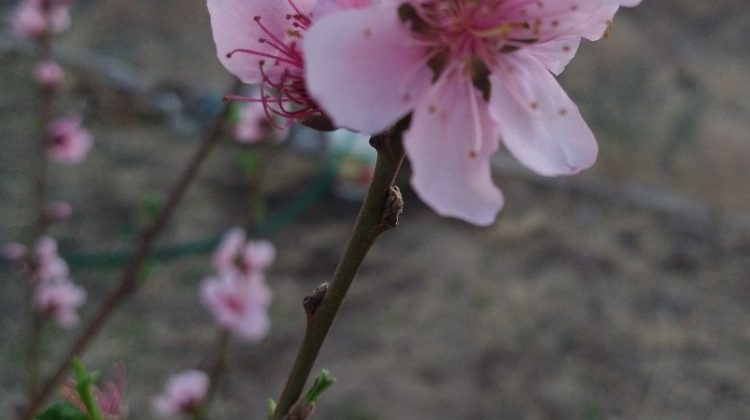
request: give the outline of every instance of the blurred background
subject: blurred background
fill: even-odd
[[[480,229],[435,215],[409,191],[407,169],[397,183],[405,190],[406,208],[400,227],[384,235],[370,253],[323,350],[317,368],[328,368],[339,381],[323,398],[315,418],[349,420],[416,419],[750,419],[750,45],[750,9],[743,0],[646,0],[641,7],[620,11],[607,39],[584,45],[561,79],[599,139],[601,154],[597,165],[580,176],[561,179],[537,178],[505,156],[497,156],[495,176],[506,197],[506,206],[494,227]],[[93,344],[85,359],[88,366],[112,376],[115,363],[122,360],[128,372],[126,399],[132,419],[152,419],[150,398],[160,391],[167,376],[190,367],[207,368],[216,332],[210,314],[199,305],[198,284],[211,271],[210,250],[224,230],[253,218],[264,221],[255,231],[278,246],[278,259],[267,274],[274,296],[271,333],[257,345],[232,341],[229,370],[214,406],[215,419],[264,418],[267,397],[278,397],[305,327],[301,299],[331,275],[358,210],[357,194],[343,193],[337,171],[343,170],[321,138],[296,130],[287,143],[244,147],[226,138],[215,151],[160,242],[161,256],[149,266],[150,277]],[[77,282],[87,288],[90,299],[81,312],[84,322],[114,284],[123,258],[159,196],[171,186],[232,83],[216,58],[204,0],[80,0],[74,5],[72,29],[57,39],[54,48],[69,73],[63,98],[55,104],[56,113],[83,112],[96,141],[92,154],[78,167],[51,166],[51,198],[64,199],[74,206],[73,220],[52,230]],[[34,61],[26,44],[12,39],[4,29],[0,38],[0,243],[20,239],[29,217],[36,93],[29,70]],[[0,270],[0,415],[6,419],[22,394],[23,314],[20,280],[4,265]],[[43,349],[50,369],[73,335],[51,328]],[[14,1],[0,0],[0,16],[5,20]]]

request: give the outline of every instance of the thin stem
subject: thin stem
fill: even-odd
[[[37,133],[32,170],[33,195],[34,199],[31,224],[28,234],[28,249],[32,249],[34,242],[40,237],[45,234],[48,228],[47,215],[48,176],[49,168],[47,127],[52,118],[52,109],[56,96],[56,89],[47,88],[40,85],[39,92],[39,107],[37,115]],[[40,361],[41,349],[40,349],[44,320],[35,310],[33,302],[36,283],[31,277],[25,279],[24,292],[25,304],[29,326],[25,366],[29,393],[33,393],[39,383]],[[38,43],[41,52],[38,56],[41,61],[51,59],[52,55],[51,35],[45,34],[39,38]]]
[[[215,344],[214,351],[214,357],[209,374],[209,385],[206,396],[201,408],[201,412],[206,415],[215,396],[221,379],[226,370],[228,362],[228,351],[231,334],[230,330],[224,328],[220,328]]]
[[[141,233],[134,252],[129,263],[125,268],[116,289],[109,294],[92,319],[85,327],[80,335],[58,364],[54,372],[43,384],[39,391],[33,395],[18,417],[22,420],[30,420],[50,395],[67,371],[73,358],[77,356],[81,356],[115,311],[120,306],[136,291],[140,274],[144,265],[148,260],[153,250],[156,241],[170,220],[176,208],[184,196],[188,188],[195,179],[203,163],[220,138],[224,124],[230,108],[226,103],[222,112],[206,135],[183,171],[168,197],[165,205],[150,226]],[[241,82],[235,81],[231,91],[238,90]]]
[[[285,419],[290,410],[300,397],[321,347],[348,290],[370,248],[378,236],[390,227],[382,223],[383,217],[389,213],[388,204],[394,181],[403,161],[403,150],[400,143],[401,130],[397,129],[391,134],[372,137],[371,144],[377,149],[378,153],[374,177],[366,198],[362,205],[349,241],[336,269],[322,302],[308,313],[308,322],[304,338],[272,419],[277,420]]]

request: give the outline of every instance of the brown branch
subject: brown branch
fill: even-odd
[[[280,399],[271,420],[281,420],[286,418],[288,413],[300,397],[322,345],[347,292],[371,246],[380,234],[397,224],[397,218],[403,204],[397,189],[392,188],[394,181],[403,161],[404,156],[400,140],[402,127],[398,127],[388,134],[372,137],[371,144],[377,149],[378,154],[374,177],[366,198],[361,208],[349,241],[323,297],[319,304],[311,305],[309,299],[305,308],[308,315],[308,322],[304,338]]]

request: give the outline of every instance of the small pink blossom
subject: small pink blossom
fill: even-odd
[[[273,130],[262,104],[252,102],[243,104],[240,109],[240,118],[234,129],[234,137],[238,142],[248,144],[253,144],[266,139],[275,139],[273,140],[282,139],[287,130]]]
[[[160,415],[165,416],[180,414],[189,414],[193,412],[202,404],[207,394],[209,383],[209,377],[203,372],[195,370],[189,370],[173,376],[167,382],[164,392],[155,398],[153,403],[155,411]]]
[[[254,241],[248,241],[245,232],[240,228],[232,228],[225,234],[214,255],[214,265],[219,273],[230,271],[238,271],[242,273],[252,273],[262,271],[269,267],[275,258],[276,252],[275,247],[270,242],[262,240]]]
[[[117,363],[117,376],[115,380],[106,382],[104,390],[98,386],[94,386],[93,391],[98,405],[105,420],[123,420],[127,419],[127,408],[124,404],[123,393],[127,380],[124,365],[121,363]],[[73,379],[69,379],[61,386],[60,391],[62,398],[76,407],[84,414],[88,414],[88,411],[79,394],[76,389],[76,384]]]
[[[38,240],[32,253],[29,253],[27,249],[24,245],[17,243],[9,243],[3,246],[3,253],[8,260],[11,261],[17,270],[22,273],[29,276],[30,280],[35,283],[46,282],[61,279],[66,279],[69,274],[69,269],[67,263],[58,254],[56,240],[50,237],[44,236]]]
[[[55,60],[48,59],[40,62],[35,65],[33,72],[36,81],[43,89],[54,90],[58,88],[62,83],[65,75],[63,70]]]
[[[73,211],[72,206],[68,203],[61,201],[56,201],[51,203],[48,207],[46,212],[46,216],[49,222],[54,223],[61,223],[67,221],[72,215]]]
[[[59,33],[68,29],[70,25],[70,16],[69,12],[71,0],[21,0],[13,12],[11,18],[11,25],[13,33],[20,37],[29,38],[38,38],[48,33]]]
[[[491,179],[490,158],[500,147],[500,141],[523,164],[540,174],[550,176],[575,174],[591,166],[595,162],[598,147],[592,133],[575,105],[558,84],[554,76],[560,74],[574,55],[582,38],[597,39],[603,35],[619,6],[638,3],[631,0],[557,0],[553,1],[503,0],[383,0],[369,7],[332,13],[317,20],[307,32],[303,41],[307,88],[316,102],[336,124],[371,135],[385,130],[407,114],[412,113],[411,125],[404,135],[404,146],[413,170],[411,183],[418,195],[439,214],[459,218],[478,225],[492,224],[505,201]]]
[[[78,116],[69,116],[55,121],[50,126],[48,131],[49,143],[49,153],[51,158],[58,162],[71,165],[80,163],[86,156],[90,150],[93,144],[93,139],[89,131],[81,127],[82,119]]]
[[[106,420],[125,420],[127,417],[127,408],[124,403],[123,395],[127,380],[124,364],[120,363],[117,366],[117,375],[114,381],[107,382],[104,389],[97,387],[93,390],[100,408],[105,416]]]
[[[69,275],[69,270],[68,265],[63,258],[59,257],[56,239],[44,235],[36,244],[32,263],[33,271],[31,274],[33,279],[37,282],[50,282],[63,279],[67,279]]]
[[[61,326],[65,328],[69,328],[78,324],[79,320],[77,310],[85,301],[86,297],[86,293],[84,289],[75,285],[67,279],[59,279],[40,283],[36,287],[34,298],[34,306],[36,310],[52,318]]]
[[[272,293],[265,283],[263,276],[259,273],[241,277],[235,273],[223,273],[218,277],[208,277],[201,286],[201,296],[202,300],[220,326],[233,331],[243,338],[250,341],[258,341],[266,335],[270,327],[268,312],[272,297]]]
[[[11,242],[12,243],[7,243],[2,246],[2,253],[7,260],[15,264],[22,262],[26,258],[27,254],[27,250],[25,246],[19,243]]]

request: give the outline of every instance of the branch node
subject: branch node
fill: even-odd
[[[303,299],[303,305],[305,312],[307,316],[308,322],[311,321],[316,311],[322,302],[325,296],[329,286],[327,282],[315,288],[311,294],[307,296]]]
[[[384,210],[380,220],[380,227],[386,230],[398,226],[400,216],[403,212],[404,208],[404,201],[399,187],[395,186],[391,186],[386,201]]]

